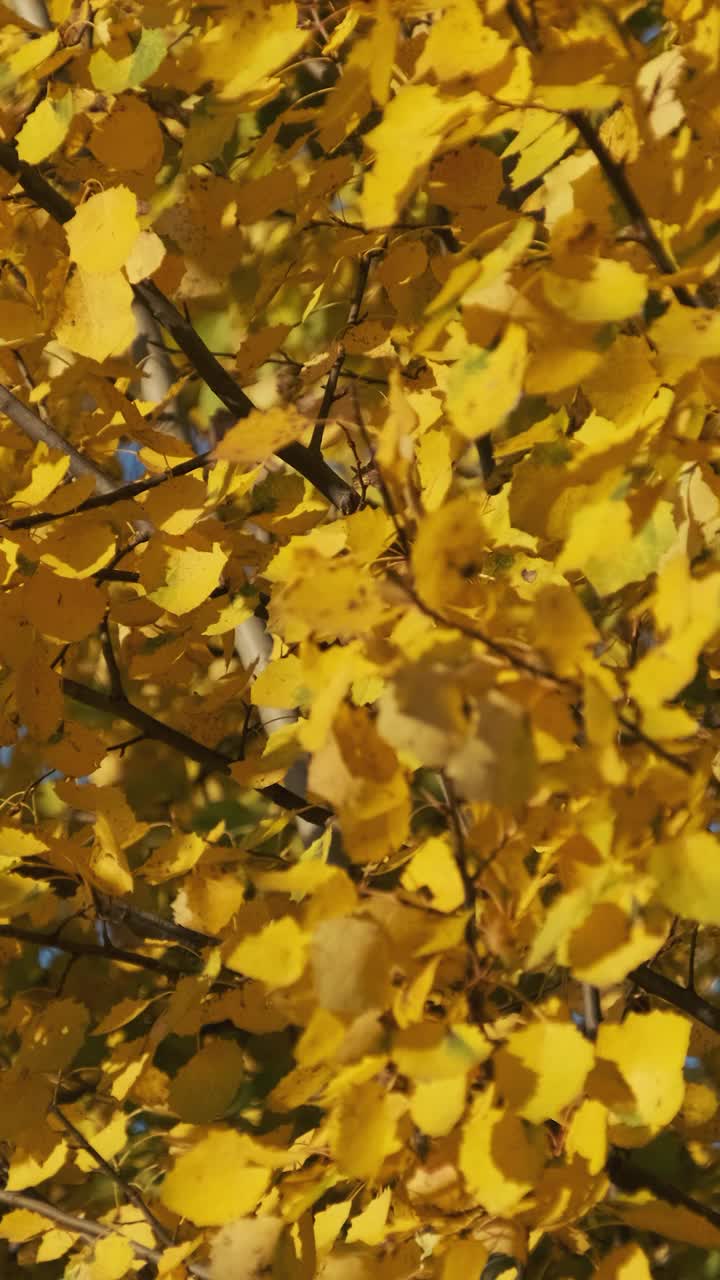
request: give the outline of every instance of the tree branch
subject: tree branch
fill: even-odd
[[[0,522],[5,527],[10,530],[32,528],[88,511],[109,506],[125,500],[131,500],[139,495],[156,487],[175,477],[183,476],[206,466],[213,466],[213,461],[209,452],[205,452],[179,463],[163,472],[121,485],[108,491],[92,495],[77,505],[59,513],[43,512],[34,513]]]
[[[651,222],[621,163],[614,160],[587,114],[579,109],[566,112],[566,117],[575,127],[590,151],[594,154],[609,185],[623,205],[630,220],[638,229],[640,241],[661,273],[672,274],[677,270],[676,264],[653,229]],[[506,10],[521,39],[531,53],[540,54],[542,47],[538,32],[528,23],[517,0],[508,0]],[[670,286],[677,300],[686,306],[697,307],[701,303],[684,285]]]
[[[445,617],[424,601],[412,584],[406,581],[393,571],[387,571],[387,577],[403,590],[424,614],[441,626],[457,630],[462,634],[483,644],[493,653],[505,659],[510,665],[535,677],[550,680],[556,685],[580,692],[580,688],[574,681],[556,674],[547,668],[540,667],[516,654],[507,646],[489,636],[478,628],[460,619],[451,619]]]
[[[5,385],[0,385],[0,410],[8,417],[35,443],[42,442],[51,448],[67,455],[70,459],[70,473],[75,477],[91,475],[100,494],[108,494],[114,487],[113,482],[102,469],[82,454],[47,422],[21,401]]]
[[[614,160],[594,126],[583,111],[569,111],[568,118],[577,129],[589,150],[595,155],[608,183],[622,203],[629,217],[639,230],[641,241],[660,272],[670,275],[677,270],[677,266],[653,229],[649,218],[622,165]],[[684,286],[672,286],[672,290],[679,302],[686,306],[695,307],[700,305],[697,298]]]
[[[67,938],[55,933],[49,933],[13,924],[0,923],[0,937],[26,942],[42,947],[52,948],[76,957],[92,957],[101,958],[139,968],[175,979],[184,976],[184,971],[159,959],[118,947],[109,942],[105,944],[86,942]]]
[[[187,319],[151,280],[147,279],[131,286],[136,298],[145,305],[155,321],[168,331],[189,360],[196,372],[237,419],[245,418],[255,409],[254,404],[231,375],[219,362]],[[351,486],[337,474],[321,455],[296,442],[277,452],[277,456],[302,475],[333,505],[347,514],[357,508],[358,498]],[[8,142],[0,142],[0,165],[17,178],[27,195],[61,224],[68,222],[75,214],[75,207],[47,182],[35,167],[19,159],[14,146]]]
[[[108,1226],[70,1214],[36,1196],[0,1189],[0,1202],[12,1209],[24,1209],[38,1214],[62,1227],[70,1232],[92,1240],[102,1239],[115,1234],[124,1234],[121,1230],[121,1224],[114,1226]],[[134,1252],[140,1257],[157,1265],[161,1260],[162,1255],[160,1251],[145,1246],[126,1236]],[[198,1280],[210,1280],[210,1271],[203,1265],[187,1260],[183,1263],[188,1271]]]
[[[320,408],[309,448],[311,452],[320,454],[326,424],[335,398],[337,386],[346,356],[345,346],[342,341],[338,345],[336,357],[328,375]],[[381,249],[375,249],[363,254],[360,259],[356,284],[346,323],[346,330],[357,324],[373,260],[385,251]]]
[[[150,1225],[159,1243],[170,1248],[174,1243],[173,1237],[149,1208],[136,1188],[124,1180],[117,1169],[105,1159],[63,1111],[57,1103],[53,1102],[50,1107],[50,1112],[56,1116],[75,1141],[93,1160],[96,1164],[119,1188],[125,1199],[136,1207]]]
[[[666,1181],[649,1170],[640,1167],[623,1151],[616,1148],[610,1154],[607,1164],[607,1171],[614,1184],[621,1190],[631,1194],[641,1190],[649,1190],[658,1200],[662,1200],[670,1204],[679,1204],[720,1230],[720,1211],[694,1198],[672,1183]]]
[[[646,992],[660,999],[703,1024],[716,1032],[720,1032],[720,1007],[715,1006],[700,996],[693,989],[684,987],[661,974],[646,964],[642,964],[628,975],[629,979]]]
[[[208,771],[228,774],[234,761],[212,748],[205,746],[189,736],[165,724],[128,701],[126,697],[119,697],[96,690],[67,677],[63,681],[63,690],[70,698],[123,720],[141,730],[145,737],[161,742],[200,764]],[[317,825],[324,825],[332,816],[330,811],[319,805],[310,804],[277,782],[257,789],[269,800],[287,810],[301,813],[306,820]]]

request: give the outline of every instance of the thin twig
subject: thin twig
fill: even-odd
[[[413,585],[392,570],[387,570],[387,577],[405,592],[423,613],[441,626],[457,630],[461,633],[484,644],[490,651],[503,658],[514,667],[524,671],[536,678],[546,679],[557,685],[579,692],[579,688],[574,681],[558,675],[549,669],[537,666],[516,654],[504,644],[495,640],[477,627],[456,618],[450,619],[445,617],[423,600]]]
[[[125,697],[117,697],[89,687],[69,678],[63,678],[63,689],[66,695],[75,700],[123,720],[139,729],[146,737],[161,742],[200,764],[212,772],[228,774],[234,761],[216,750],[206,746],[189,736],[165,724],[133,704]],[[261,794],[280,807],[295,813],[301,813],[306,820],[317,825],[324,825],[332,816],[330,811],[321,806],[307,803],[304,799],[277,782],[257,789]]]
[[[136,299],[145,305],[157,323],[168,331],[189,360],[198,376],[211,388],[236,419],[246,418],[255,408],[253,402],[213,355],[193,326],[154,282],[148,279],[132,285]],[[358,501],[357,495],[348,483],[319,455],[296,441],[279,451],[277,456],[302,475],[333,505],[346,514],[356,509]],[[67,223],[75,214],[75,207],[44,178],[34,166],[20,160],[12,143],[0,141],[0,166],[16,177],[20,185],[30,198],[61,224]]]
[[[672,274],[677,270],[677,266],[655,232],[649,218],[622,165],[614,160],[596,129],[583,111],[569,111],[568,118],[577,129],[589,150],[595,155],[608,183],[622,203],[630,219],[639,230],[642,243],[660,272],[664,274]],[[684,286],[672,286],[672,290],[679,302],[686,306],[695,307],[700,305],[698,299]]]
[[[595,157],[609,185],[624,207],[628,217],[638,232],[638,238],[661,273],[672,275],[677,269],[677,265],[657,235],[641,201],[627,176],[623,165],[614,159],[587,114],[580,110],[569,110],[565,116],[577,130],[585,144]],[[538,33],[525,18],[517,0],[508,0],[507,13],[526,47],[534,54],[541,53],[541,44]],[[685,306],[698,307],[701,301],[682,285],[672,285],[672,290],[678,301]]]
[[[41,947],[54,949],[76,957],[91,957],[100,958],[153,972],[176,980],[185,974],[184,970],[156,958],[115,946],[109,942],[105,944],[86,942],[67,938],[54,932],[48,933],[14,924],[0,923],[0,937],[27,942]]]
[[[700,925],[696,924],[692,927],[689,951],[687,989],[692,992],[696,992],[696,966],[697,944]]]
[[[27,529],[49,523],[88,511],[109,506],[125,500],[132,500],[137,496],[162,484],[172,478],[185,475],[202,468],[214,464],[210,454],[206,452],[185,460],[161,473],[140,479],[117,487],[106,492],[93,495],[77,505],[59,513],[39,512],[0,522],[7,529]]]
[[[109,1226],[73,1215],[33,1195],[0,1189],[0,1202],[13,1209],[24,1209],[42,1216],[70,1232],[91,1240],[95,1240],[122,1233],[122,1224]],[[162,1255],[160,1251],[138,1243],[131,1236],[125,1235],[133,1250],[138,1256],[156,1265],[160,1263]],[[204,1266],[186,1259],[184,1264],[188,1271],[198,1280],[210,1280],[210,1271]]]
[[[689,775],[694,774],[694,768],[691,762],[682,757],[676,755],[648,735],[636,724],[630,718],[620,713],[618,720],[622,727],[631,734],[635,740],[644,744],[650,752],[667,763]]]
[[[82,454],[53,427],[14,395],[6,386],[0,384],[0,410],[8,417],[35,443],[44,442],[48,447],[65,454],[70,460],[69,470],[74,477],[86,475],[92,476],[100,493],[106,494],[114,488],[113,482],[102,469]]]
[[[108,1161],[100,1153],[77,1127],[56,1102],[52,1102],[49,1109],[60,1121],[71,1136],[93,1160],[100,1169],[117,1184],[124,1198],[135,1206],[146,1219],[159,1242],[169,1248],[175,1243],[173,1237],[153,1213],[134,1186],[124,1180],[117,1169]]]
[[[338,344],[336,356],[327,378],[322,401],[309,447],[312,452],[320,454],[325,429],[336,394],[337,384],[342,371],[346,355],[345,345],[341,340]],[[356,285],[348,313],[345,331],[357,324],[373,260],[382,254],[385,250],[375,249],[363,254],[359,261]]]

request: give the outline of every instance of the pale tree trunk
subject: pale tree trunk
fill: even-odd
[[[50,21],[44,0],[9,0],[9,7],[15,11],[21,18],[37,27],[45,29],[50,28]]]

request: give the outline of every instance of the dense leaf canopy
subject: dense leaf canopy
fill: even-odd
[[[0,1016],[0,1268],[3,1278],[281,1280],[586,1280],[716,1277],[720,1264],[718,928],[720,924],[720,435],[720,10],[713,0],[583,3],[560,0],[212,0],[24,0],[0,6]]]

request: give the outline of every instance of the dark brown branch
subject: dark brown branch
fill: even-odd
[[[136,298],[145,305],[157,323],[167,330],[190,361],[194,369],[234,416],[239,419],[247,417],[256,407],[231,375],[219,362],[187,319],[150,279],[132,285]],[[279,451],[278,456],[312,483],[330,503],[345,513],[355,510],[358,500],[354,491],[319,454],[296,442]],[[12,143],[2,142],[0,146],[0,165],[16,177],[27,195],[61,224],[68,222],[75,214],[74,206],[52,187],[33,166],[21,161]]]
[[[0,923],[0,937],[26,942],[42,947],[52,948],[76,957],[92,957],[105,959],[137,968],[141,968],[174,979],[183,976],[185,971],[156,958],[115,946],[109,942],[105,944],[86,942],[67,938],[64,934],[50,933],[13,924]]]
[[[508,15],[516,28],[523,42],[532,53],[537,54],[541,53],[541,45],[538,35],[526,18],[521,9],[518,0],[508,0],[507,9]]]
[[[602,1012],[600,1000],[600,994],[598,988],[588,983],[582,983],[583,1013],[583,1028],[586,1038],[593,1041],[596,1039],[598,1030],[602,1019]]]
[[[655,232],[648,216],[622,165],[613,158],[587,114],[580,110],[567,111],[567,119],[574,125],[587,147],[596,158],[609,185],[623,205],[630,220],[638,231],[638,238],[661,273],[672,274],[677,270],[676,264]],[[508,0],[507,12],[522,41],[533,54],[541,53],[541,43],[538,32],[524,16],[518,0]],[[671,286],[676,299],[686,306],[697,307],[701,303],[684,285]]]
[[[8,417],[35,443],[42,442],[51,448],[67,455],[70,460],[69,472],[76,477],[91,474],[100,493],[105,495],[113,489],[113,482],[98,466],[79,452],[70,442],[66,440],[47,422],[15,396],[6,386],[0,384],[0,411]]]
[[[595,155],[608,183],[624,206],[629,217],[640,233],[641,241],[660,272],[672,275],[677,269],[676,264],[654,231],[649,218],[622,165],[614,160],[595,127],[583,111],[570,111],[567,116],[578,131],[589,150]],[[695,296],[684,286],[672,286],[673,292],[680,303],[686,306],[697,307],[699,303]]]
[[[153,939],[181,945],[194,953],[205,947],[218,945],[221,940],[218,936],[196,930],[172,921],[166,920],[152,912],[143,911],[122,899],[96,891],[95,898],[99,918],[108,922],[124,924],[140,939]]]
[[[493,653],[504,658],[514,667],[538,678],[546,679],[580,696],[582,688],[570,678],[560,676],[548,668],[540,667],[526,660],[502,643],[495,640],[476,627],[460,620],[447,618],[435,610],[422,599],[413,586],[393,571],[388,571],[387,576],[407,594],[425,614],[441,626],[453,628],[465,635],[482,643]],[[620,724],[635,740],[642,743],[654,755],[686,774],[692,774],[693,766],[686,758],[675,755],[653,739],[627,717],[621,714],[618,718]]]
[[[117,1233],[119,1226],[109,1226],[69,1214],[56,1206],[32,1195],[0,1189],[0,1203],[5,1204],[12,1209],[24,1209],[40,1215],[70,1232],[92,1240],[102,1239]],[[161,1252],[143,1245],[126,1236],[134,1252],[140,1257],[157,1265],[161,1259]],[[189,1272],[198,1280],[210,1280],[210,1271],[202,1265],[187,1259],[184,1264]]]
[[[189,321],[159,289],[152,281],[146,280],[133,286],[134,293],[146,306],[156,320],[171,334],[178,346],[188,358],[196,372],[215,393],[229,411],[238,419],[246,418],[256,407],[231,375],[211,352]],[[311,482],[330,503],[346,514],[357,507],[357,496],[352,488],[334,471],[320,454],[296,442],[278,451],[277,456]]]
[[[441,626],[457,630],[462,634],[483,644],[493,653],[503,658],[514,667],[530,674],[534,677],[550,680],[555,684],[572,690],[579,693],[579,688],[574,681],[556,674],[547,668],[540,667],[516,654],[507,646],[489,636],[478,628],[457,618],[446,618],[423,600],[414,587],[393,571],[388,571],[387,576],[409,596],[423,613]]]
[[[118,697],[89,687],[69,678],[63,678],[64,693],[70,698],[132,724],[148,738],[161,742],[200,764],[208,771],[228,774],[234,761],[212,748],[205,746],[189,736],[165,724],[128,701],[126,697]],[[268,799],[280,807],[302,815],[309,822],[323,826],[332,816],[330,811],[319,805],[310,804],[278,782],[258,789]]]
[[[654,1197],[667,1203],[682,1206],[710,1223],[716,1228],[720,1229],[720,1211],[690,1196],[675,1184],[666,1181],[649,1170],[640,1167],[623,1151],[616,1148],[610,1154],[607,1164],[607,1171],[614,1184],[620,1189],[630,1194],[643,1190],[650,1190]]]
[[[109,677],[112,696],[116,698],[124,698],[124,691],[122,678],[115,654],[111,636],[108,615],[106,614],[101,622],[100,633],[100,638],[103,654]]]
[[[95,1163],[119,1188],[124,1198],[136,1207],[149,1224],[160,1244],[170,1248],[174,1243],[173,1238],[147,1205],[138,1191],[120,1175],[119,1171],[108,1161],[97,1150],[63,1111],[55,1101],[49,1109],[59,1120],[78,1145],[92,1158]]]
[[[125,484],[106,492],[93,495],[77,505],[59,513],[40,512],[10,519],[1,523],[8,529],[26,529],[46,524],[77,514],[109,506],[125,500],[131,500],[141,494],[158,486],[175,477],[182,476],[212,464],[212,460],[209,453],[204,453],[188,459],[160,473]]]
[[[694,774],[694,768],[691,762],[683,757],[677,756],[647,734],[629,718],[621,714],[617,717],[620,724],[635,740],[644,744],[650,752],[667,763],[689,775]]]
[[[327,379],[321,404],[309,447],[311,452],[320,455],[325,428],[336,394],[337,386],[346,356],[345,346],[342,341],[338,345],[336,356]],[[360,259],[356,284],[346,323],[346,331],[357,324],[359,317],[373,259],[382,254],[383,250],[377,249],[363,254]]]
[[[720,1032],[720,1007],[715,1006],[697,994],[694,990],[684,987],[652,969],[649,965],[645,964],[639,966],[628,975],[629,979],[649,994],[660,999],[716,1032]]]

